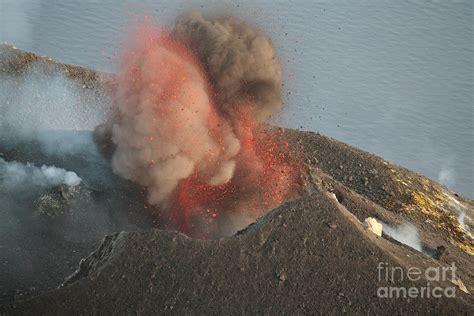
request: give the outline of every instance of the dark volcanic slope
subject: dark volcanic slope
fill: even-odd
[[[319,134],[282,129],[278,136],[289,140],[291,147],[308,175],[307,185],[308,193],[296,200],[284,204],[236,236],[214,241],[192,240],[179,233],[159,230],[140,232],[124,232],[106,237],[101,247],[81,264],[79,271],[61,288],[31,299],[0,307],[0,313],[15,314],[57,314],[80,313],[85,314],[218,313],[284,313],[339,314],[344,312],[362,314],[395,314],[436,313],[452,315],[474,314],[474,303],[472,296],[456,288],[456,298],[383,299],[376,296],[378,287],[426,287],[428,282],[423,276],[416,284],[396,278],[390,282],[379,280],[377,267],[381,261],[392,267],[400,267],[406,272],[409,267],[417,267],[424,271],[430,267],[445,267],[454,262],[458,268],[458,275],[472,294],[474,288],[473,241],[468,231],[472,232],[472,222],[466,221],[467,230],[460,227],[456,211],[461,207],[468,217],[473,218],[473,202],[458,196],[430,180],[388,162],[380,158]],[[423,244],[431,250],[441,245],[445,249],[435,260],[386,236],[378,237],[364,229],[361,223],[368,215],[393,225],[409,221],[419,229]],[[21,54],[4,47],[16,58],[12,69],[22,69]],[[454,286],[450,281],[429,281],[431,287],[440,286],[444,288]],[[93,79],[91,88],[102,88],[102,81]],[[78,80],[85,80],[78,71]]]
[[[466,222],[467,230],[472,232],[474,228],[474,202],[448,190],[432,180],[385,160],[377,156],[350,146],[329,137],[312,132],[304,132],[287,129],[281,131],[281,136],[290,141],[300,159],[312,167],[320,169],[342,185],[346,186],[389,211],[422,225],[425,230],[431,230],[434,234],[444,236],[445,240],[467,253],[474,255],[474,240],[459,224],[456,206],[464,211],[467,216]]]
[[[210,314],[221,314],[231,311],[236,314],[245,313],[325,313],[357,312],[363,314],[383,314],[392,312],[413,313],[420,311],[446,314],[473,313],[474,309],[465,296],[458,292],[458,299],[416,299],[412,301],[376,298],[377,286],[427,286],[423,282],[412,284],[405,282],[386,283],[377,281],[377,264],[381,261],[394,266],[408,266],[406,255],[421,268],[438,264],[433,260],[408,249],[404,249],[363,230],[360,224],[325,194],[318,192],[309,197],[285,204],[265,217],[259,224],[249,228],[244,234],[217,241],[205,241],[191,240],[178,233],[157,230],[139,233],[122,233],[109,237],[95,256],[82,265],[83,272],[89,275],[45,296],[18,304],[12,311],[27,313],[65,314],[81,311],[81,313],[122,314],[161,312]]]

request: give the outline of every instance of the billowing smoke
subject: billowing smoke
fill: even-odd
[[[162,203],[173,191],[180,180],[188,177],[196,171],[209,184],[218,185],[229,181],[233,174],[235,164],[234,157],[240,149],[240,144],[226,121],[216,122],[215,127],[208,123],[217,118],[212,105],[212,101],[208,95],[209,88],[204,75],[197,61],[180,45],[166,35],[151,43],[144,53],[127,60],[130,64],[126,66],[127,71],[121,74],[118,90],[117,108],[122,118],[119,124],[112,126],[113,141],[117,146],[112,161],[114,169],[119,175],[148,187],[150,204]]]
[[[283,144],[276,142],[269,129],[265,129],[263,123],[282,106],[281,93],[282,69],[270,40],[245,23],[233,17],[207,19],[197,13],[178,20],[172,31],[157,30],[148,22],[141,24],[134,33],[124,54],[116,96],[116,111],[109,121],[96,129],[96,137],[104,149],[104,140],[110,137],[113,144],[112,166],[117,174],[147,187],[150,204],[157,206],[159,215],[165,225],[172,226],[195,236],[221,236],[237,230],[283,200],[289,192],[293,179],[291,163]],[[219,223],[211,228],[209,222]]]
[[[233,17],[225,17],[214,19],[206,19],[199,12],[178,20],[174,32],[182,41],[189,41],[204,65],[216,93],[215,98],[219,112],[227,117],[237,116],[244,106],[249,106],[253,118],[259,121],[263,121],[280,110],[282,103],[281,95],[282,77],[282,69],[280,61],[276,55],[272,45],[270,39],[260,34],[251,26]]]
[[[24,164],[14,161],[8,162],[1,158],[0,159],[0,188],[4,191],[17,190],[23,188],[27,185],[30,186],[30,185],[44,187],[52,187],[60,184],[64,184],[68,186],[76,186],[83,180],[74,172],[52,166],[48,166],[44,165],[40,167],[36,167],[34,164],[28,163]]]

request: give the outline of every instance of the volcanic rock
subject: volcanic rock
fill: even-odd
[[[383,225],[380,223],[375,219],[371,217],[369,217],[365,219],[364,223],[364,227],[369,231],[380,237],[382,236]]]
[[[64,184],[61,184],[49,190],[36,201],[37,211],[41,214],[46,215],[51,217],[58,216],[62,214],[66,211],[69,206],[70,199],[72,199],[75,194],[79,192],[80,188],[77,186],[68,186]]]

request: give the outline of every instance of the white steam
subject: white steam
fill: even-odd
[[[38,130],[93,130],[96,125],[103,121],[107,111],[107,102],[92,90],[86,88],[80,83],[67,77],[65,73],[56,72],[52,74],[45,73],[42,65],[31,64],[23,76],[2,76],[0,83],[0,94],[2,98],[0,105],[0,129],[4,134],[5,130],[12,131],[27,130],[31,131]]]
[[[458,218],[458,222],[459,222],[461,227],[465,230],[467,230],[467,227],[465,221],[466,216],[464,211],[463,211],[458,207],[456,207],[457,210],[459,214]]]
[[[444,193],[448,197],[450,206],[454,208],[454,212],[456,213],[458,222],[461,227],[468,235],[472,237],[472,232],[471,234],[470,228],[467,222],[472,220],[466,213],[465,210],[468,208],[460,202],[450,194]],[[441,170],[438,175],[438,182],[448,188],[453,188],[456,183],[456,175],[453,169],[448,166],[444,166]]]
[[[454,209],[456,213],[458,222],[461,227],[468,235],[472,237],[472,234],[468,224],[467,221],[471,221],[471,218],[467,215],[465,211],[466,207],[460,202],[455,198],[450,195],[447,195],[450,201],[450,205],[455,208]]]
[[[79,185],[82,180],[75,172],[67,171],[65,169],[44,165],[40,167],[36,167],[34,164],[28,163],[24,164],[14,161],[8,162],[1,158],[0,159],[0,187],[7,189],[14,190],[20,187],[29,186],[52,187],[60,184],[64,184],[71,187]]]
[[[412,223],[407,223],[397,226],[391,226],[387,224],[384,224],[384,232],[391,237],[399,242],[404,244],[412,248],[421,252],[423,248],[421,240],[419,236],[419,233],[417,229]]]
[[[453,188],[456,183],[456,176],[454,170],[451,168],[443,168],[438,174],[438,182],[448,188]]]

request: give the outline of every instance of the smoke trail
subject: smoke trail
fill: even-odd
[[[191,234],[220,235],[236,231],[263,214],[262,212],[282,202],[288,193],[293,182],[292,166],[284,145],[275,141],[270,131],[262,125],[269,116],[276,113],[281,106],[281,66],[269,40],[243,22],[231,17],[208,20],[197,14],[179,20],[171,32],[155,29],[148,21],[139,25],[124,54],[116,97],[116,111],[107,123],[96,128],[95,135],[100,148],[112,148],[112,167],[118,175],[147,187],[149,202],[160,207],[159,215],[165,224]],[[216,223],[210,232],[208,227],[211,222]]]
[[[76,173],[52,166],[47,166],[45,165],[38,167],[30,163],[24,164],[14,161],[8,162],[1,158],[0,159],[0,187],[5,190],[17,190],[27,185],[28,186],[52,187],[61,184],[65,184],[68,186],[76,186],[80,184],[82,180]]]

